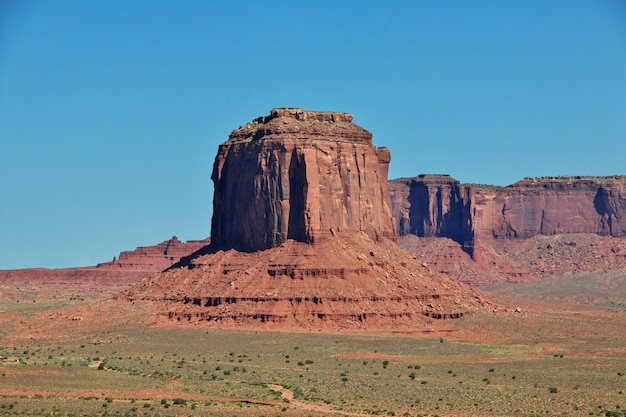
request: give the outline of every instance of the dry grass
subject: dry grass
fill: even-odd
[[[179,327],[153,328],[127,326],[112,330],[102,329],[70,339],[51,336],[2,344],[0,354],[11,359],[19,358],[20,364],[4,361],[0,366],[0,412],[5,415],[55,415],[286,415],[315,415],[324,413],[297,408],[283,401],[267,384],[280,384],[292,390],[300,403],[323,405],[338,412],[379,415],[604,415],[609,410],[619,412],[626,403],[623,393],[626,389],[626,364],[623,356],[610,353],[623,348],[623,340],[607,337],[586,343],[584,337],[534,340],[527,343],[483,344],[440,339],[374,335],[352,335],[234,331],[209,331]],[[172,404],[178,399],[185,404]]]
[[[50,293],[36,301],[16,303],[13,299],[0,300],[0,357],[0,415],[61,416],[316,416],[328,415],[491,416],[578,416],[623,415],[626,404],[626,311],[609,304],[581,305],[553,302],[543,305],[529,299],[528,286],[519,287],[524,299],[501,299],[512,306],[522,305],[522,313],[485,313],[450,322],[434,324],[430,332],[409,334],[240,331],[173,325],[161,326],[139,318],[150,316],[137,305],[98,304],[93,294],[75,298],[68,292]],[[288,402],[275,387],[282,386],[294,397]],[[73,314],[84,314],[84,320],[71,321]]]

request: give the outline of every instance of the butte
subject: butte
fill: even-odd
[[[172,320],[219,327],[268,328],[290,328],[381,329],[399,326],[424,326],[438,319],[455,319],[492,306],[481,293],[434,271],[395,244],[396,228],[390,207],[387,177],[390,155],[389,149],[373,147],[371,133],[352,122],[353,116],[347,113],[306,111],[294,108],[272,109],[268,116],[260,117],[232,132],[228,140],[220,146],[213,167],[214,194],[211,244],[162,272],[144,280],[118,296],[135,303],[150,303],[161,317]]]

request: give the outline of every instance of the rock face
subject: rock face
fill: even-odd
[[[505,188],[476,185],[463,185],[448,176],[434,175],[421,175],[410,179],[404,178],[390,181],[390,196],[393,214],[399,226],[399,235],[413,234],[419,237],[448,237],[459,243],[465,248],[471,248],[474,237],[502,239],[527,238],[539,235],[551,235],[573,233],[594,233],[605,236],[626,237],[626,176],[604,177],[566,177],[528,178]]]
[[[626,238],[626,176],[600,177],[563,177],[527,178],[510,186],[464,185],[449,177],[423,175],[415,178],[392,180],[389,185],[393,213],[400,226],[400,236],[414,235],[423,238],[448,238],[471,257],[470,262],[463,262],[454,245],[442,245],[426,240],[419,242],[409,239],[401,239],[400,244],[416,255],[437,265],[438,271],[453,271],[451,275],[465,282],[476,283],[529,280],[533,277],[589,270],[596,268],[620,267],[626,263],[622,256],[606,257],[599,248],[608,246],[597,244],[596,239],[583,235],[590,234],[621,239]],[[573,236],[565,239],[574,243],[560,252],[570,263],[554,259],[554,251],[540,252],[532,259],[523,255],[537,252],[536,244],[540,248],[551,243],[538,243],[541,237],[554,237],[552,245],[559,248],[559,241],[556,237],[562,235]],[[584,253],[594,259],[581,259]],[[607,250],[616,247],[615,241]],[[593,249],[585,249],[588,243]]]
[[[472,200],[470,187],[462,185],[456,180],[447,175],[420,175],[414,178],[406,178],[390,181],[390,192],[392,204],[392,212],[398,225],[398,231],[400,236],[411,234],[421,237],[446,237],[458,242],[466,252],[472,255],[474,230],[471,209]]]
[[[180,241],[175,235],[170,239],[152,246],[138,247],[134,250],[121,252],[119,256],[112,261],[98,264],[97,269],[103,270],[142,271],[149,275],[162,271],[177,262],[183,257],[187,256],[210,244],[211,239],[209,238],[202,240],[191,240],[184,242]]]
[[[286,328],[376,328],[396,326],[427,326],[434,319],[458,318],[491,305],[482,295],[450,278],[435,272],[396,245],[396,231],[389,203],[387,172],[390,156],[388,149],[373,147],[371,133],[352,123],[352,115],[344,113],[311,112],[291,108],[272,110],[269,116],[260,117],[233,132],[225,143],[219,147],[212,174],[215,185],[212,244],[163,272],[143,281],[120,295],[123,300],[151,303],[164,318],[204,325]]]
[[[497,193],[493,202],[484,205],[484,214],[493,219],[492,223],[486,218],[479,219],[479,223],[490,227],[493,238],[526,238],[538,235],[549,235],[573,233],[594,233],[605,236],[626,237],[626,176],[617,177],[566,177],[528,178],[505,188]],[[489,227],[480,227],[484,231]]]
[[[352,115],[346,113],[312,112],[290,108],[272,110],[269,116],[260,117],[232,132],[228,141],[220,146],[215,160],[212,177],[215,185],[211,238],[216,246],[252,251],[274,247],[289,239],[301,242],[314,242],[333,232],[362,231],[375,240],[383,236],[394,240],[396,234],[389,203],[387,176],[390,153],[386,148],[374,148],[371,133],[352,123]]]
[[[68,286],[76,289],[95,288],[101,290],[105,288],[115,291],[127,287],[168,268],[182,258],[197,251],[210,243],[210,239],[181,242],[177,237],[173,238],[152,246],[138,247],[134,250],[121,252],[113,261],[101,263],[96,266],[54,269],[36,268],[12,270],[0,270],[0,280],[7,282],[17,282],[42,283],[47,286]]]

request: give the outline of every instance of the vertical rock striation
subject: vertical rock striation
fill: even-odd
[[[459,243],[468,254],[473,255],[473,241],[474,237],[472,207],[472,189],[447,175],[423,175],[408,179],[404,178],[390,181],[390,196],[392,204],[392,211],[397,223],[400,236],[411,234],[421,237],[447,237]]]
[[[250,251],[261,250],[277,246],[289,239],[304,242],[314,242],[333,232],[357,231],[364,232],[375,240],[383,236],[394,240],[396,233],[389,203],[387,176],[390,153],[386,148],[374,148],[371,133],[352,123],[352,115],[347,113],[315,112],[292,108],[272,109],[269,116],[260,117],[232,132],[227,142],[220,145],[213,168],[212,179],[215,185],[212,227],[212,240],[215,246]]]
[[[626,177],[561,177],[527,178],[503,189],[496,195],[492,202],[494,206],[490,211],[495,220],[491,232],[494,238],[527,238],[539,235],[551,235],[573,233],[593,233],[607,236],[622,237],[626,236]]]
[[[582,271],[623,266],[625,261],[616,242],[598,245],[595,239],[604,236],[613,239],[626,239],[626,176],[594,177],[589,176],[528,178],[506,187],[471,184],[463,185],[448,176],[422,175],[414,178],[390,180],[390,196],[393,214],[399,224],[400,244],[417,256],[437,265],[439,272],[449,272],[464,282],[481,283],[508,280],[528,280],[532,275],[545,276],[570,271]],[[558,236],[571,236],[566,239],[569,245],[557,253],[564,259],[560,260],[553,248],[560,246]],[[549,252],[536,254],[536,260],[530,256],[538,247],[545,247]],[[470,255],[473,262],[464,261],[460,249]],[[432,238],[449,238],[448,243],[428,241]],[[552,237],[552,243],[544,243],[547,237]],[[608,245],[611,249],[604,252],[600,249]],[[599,252],[588,248],[597,247]],[[582,259],[591,255],[593,259]],[[474,268],[476,273],[469,272]]]
[[[413,234],[419,237],[444,237],[451,238],[465,247],[470,247],[474,237],[499,239],[528,238],[539,235],[552,235],[574,233],[593,233],[605,236],[626,237],[626,176],[602,177],[561,177],[527,178],[505,188],[480,185],[464,185],[446,175],[421,175],[410,179],[403,178],[390,181],[390,198],[393,214],[399,226],[399,235]]]

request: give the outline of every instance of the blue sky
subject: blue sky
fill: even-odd
[[[391,149],[390,178],[415,176],[421,173],[448,173],[462,182],[507,185],[529,176],[626,174],[626,2],[622,0],[426,1],[166,1],[0,0],[0,269],[91,265],[110,260],[122,250],[154,244],[176,235],[183,240],[209,237],[212,195],[210,175],[217,148],[233,130],[275,107],[300,107],[311,110],[352,112],[355,122],[374,133],[374,144]]]

